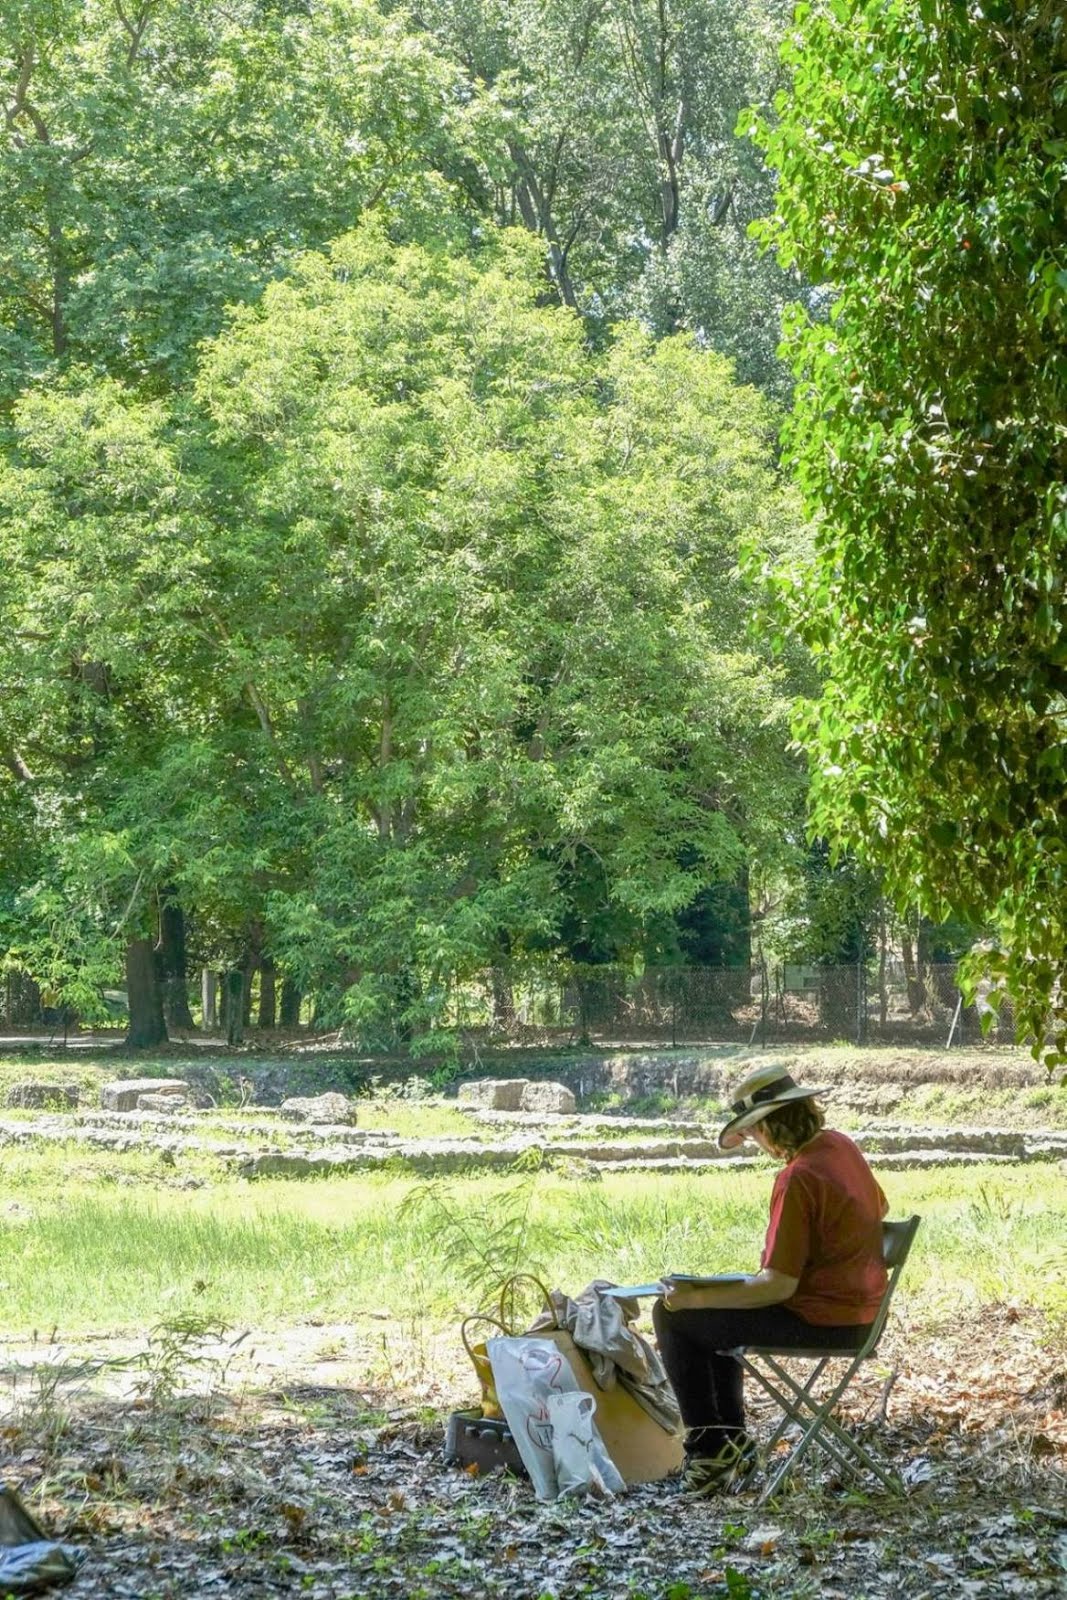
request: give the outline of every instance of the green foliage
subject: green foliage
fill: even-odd
[[[218,329],[227,304],[251,301],[301,248],[327,241],[371,209],[405,235],[450,216],[461,234],[470,223],[495,158],[491,111],[459,71],[409,32],[402,18],[386,19],[365,0],[336,0],[305,7],[181,0],[124,8],[102,0],[21,9],[0,38],[0,73],[6,116],[0,142],[0,345],[4,357],[1,399],[57,362],[81,361],[155,386],[170,386],[187,373],[198,342]]]
[[[732,382],[728,364],[682,335],[659,343],[629,327],[605,357],[592,358],[572,313],[542,305],[536,245],[526,234],[500,234],[464,256],[448,244],[398,246],[370,223],[321,254],[307,254],[203,352],[194,392],[169,404],[81,374],[27,395],[15,409],[15,448],[0,481],[9,582],[3,601],[8,678],[19,690],[1,714],[8,746],[31,755],[49,859],[41,890],[25,901],[50,960],[96,984],[102,949],[150,926],[162,885],[222,928],[259,924],[284,967],[364,1042],[391,1045],[436,1031],[452,982],[491,963],[502,947],[551,958],[566,930],[584,939],[594,917],[609,954],[656,948],[672,916],[710,883],[734,878],[756,848],[772,856],[798,800],[798,775],[785,750],[785,698],[767,659],[739,648],[753,600],[737,569],[741,536],[773,549],[788,537],[796,512],[775,487],[765,402]]]
[[[522,1321],[521,1310],[526,1304],[518,1285],[511,1284],[516,1275],[543,1274],[549,1251],[561,1238],[558,1223],[546,1230],[544,1219],[535,1217],[534,1206],[540,1175],[540,1152],[536,1152],[527,1175],[484,1198],[457,1204],[453,1184],[446,1179],[430,1179],[411,1188],[400,1209],[399,1218],[406,1227],[431,1232],[435,1241],[435,1260],[453,1294],[468,1301],[472,1311],[480,1307],[504,1313],[505,1326],[518,1330]]]
[[[498,174],[489,196],[498,223],[521,223],[543,239],[550,280],[563,303],[579,308],[598,338],[618,319],[635,315],[662,336],[686,327],[735,360],[740,377],[781,395],[788,392],[788,374],[775,356],[781,306],[798,288],[747,236],[747,223],[771,209],[773,182],[751,144],[733,134],[739,111],[747,103],[767,104],[780,74],[774,56],[789,9],[779,0],[659,0],[610,0],[606,5],[585,0],[473,0],[427,0],[417,15],[441,48],[464,64],[471,77],[487,84],[504,112],[509,166]]]
[[[797,312],[786,339],[800,388],[787,446],[808,507],[819,519],[815,563],[776,580],[827,680],[823,697],[803,718],[812,757],[815,825],[877,866],[892,892],[939,920],[950,910],[973,926],[994,919],[999,937],[981,959],[1013,994],[1020,1031],[1042,1049],[1050,1011],[1055,1021],[1048,1060],[1067,1061],[1064,788],[1067,780],[1064,550],[1067,531],[1064,290],[1067,286],[1064,125],[1067,41],[1060,9],[1036,0],[1000,0],[983,7],[940,0],[822,0],[800,8],[785,54],[795,90],[779,104],[780,122],[757,130],[768,159],[780,172],[777,219],[765,231],[784,262],[827,286],[834,308],[825,323]]]
[[[832,862],[825,841],[817,840],[810,847],[802,869],[790,878],[781,900],[761,930],[763,948],[786,961],[843,964],[866,960],[873,946],[873,931],[879,905],[880,884],[851,854]]]
[[[164,1319],[149,1329],[144,1350],[129,1359],[135,1375],[132,1387],[145,1404],[161,1409],[171,1405],[194,1385],[219,1387],[225,1378],[228,1357],[219,1353],[219,1345],[226,1344],[231,1353],[245,1336],[227,1342],[228,1325],[213,1316],[187,1312]]]

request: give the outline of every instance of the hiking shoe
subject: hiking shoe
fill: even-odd
[[[725,1491],[746,1477],[755,1465],[757,1453],[756,1442],[749,1434],[741,1432],[727,1438],[713,1454],[695,1455],[687,1459],[683,1470],[682,1491],[688,1498],[697,1498]]]

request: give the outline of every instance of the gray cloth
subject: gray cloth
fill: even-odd
[[[0,1590],[5,1596],[31,1594],[53,1585],[67,1582],[75,1575],[76,1559],[81,1555],[71,1547],[48,1541],[40,1541],[13,1547],[0,1549]]]
[[[26,1595],[72,1579],[83,1554],[79,1549],[49,1540],[13,1490],[0,1485],[0,1593],[7,1595]]]
[[[595,1380],[600,1389],[611,1390],[618,1381],[666,1432],[676,1432],[682,1423],[676,1399],[658,1354],[649,1343],[629,1325],[639,1317],[639,1305],[635,1299],[619,1299],[604,1295],[601,1291],[614,1286],[605,1280],[595,1280],[574,1299],[559,1290],[551,1291],[552,1315],[546,1308],[528,1330],[531,1335],[555,1327],[565,1329],[588,1360]]]

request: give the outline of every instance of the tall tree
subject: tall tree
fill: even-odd
[[[498,0],[421,0],[415,16],[474,79],[486,81],[509,114],[508,143],[511,164],[496,181],[497,220],[521,224],[544,239],[550,276],[561,301],[582,311],[593,329],[602,331],[618,317],[637,314],[662,334],[688,328],[737,361],[741,379],[783,391],[788,377],[775,355],[781,306],[796,290],[773,262],[761,256],[747,234],[748,222],[772,207],[772,180],[752,146],[733,133],[738,114],[747,103],[767,103],[779,79],[776,48],[788,11],[776,0],[531,0],[504,5]]]
[[[521,233],[487,239],[474,255],[396,244],[368,225],[324,255],[308,255],[204,352],[194,401],[165,406],[107,381],[40,391],[15,408],[19,453],[0,481],[11,569],[8,635],[23,675],[11,733],[44,756],[38,791],[54,788],[55,853],[70,899],[129,932],[151,884],[248,939],[254,923],[286,974],[360,1029],[431,1024],[449,983],[490,963],[503,943],[546,959],[583,908],[575,886],[593,873],[604,932],[619,955],[661,948],[674,915],[710,883],[735,878],[755,848],[771,848],[796,794],[776,670],[736,646],[751,602],[736,567],[742,535],[774,545],[789,537],[795,513],[772,475],[770,418],[759,394],[733,385],[727,364],[683,336],[657,344],[633,327],[604,358],[592,358],[572,312],[543,305],[537,244]],[[69,725],[70,677],[42,667],[75,654],[108,664],[106,699],[77,686],[95,737],[84,772],[68,773],[69,740],[37,733]]]
[[[54,0],[42,5],[15,2],[6,11],[0,45],[0,406],[6,410],[23,387],[42,395],[51,376],[85,368],[119,377],[146,395],[169,397],[189,381],[199,343],[220,327],[227,304],[251,301],[308,244],[322,242],[371,211],[398,234],[453,228],[461,246],[482,204],[483,152],[493,153],[495,134],[482,99],[432,47],[361,0],[331,0],[313,5],[207,0]],[[162,413],[134,415],[105,384],[86,407],[81,379],[23,415],[12,452],[10,515],[28,514],[6,549],[16,560],[4,609],[15,630],[6,641],[0,757],[11,780],[0,797],[30,830],[21,850],[21,887],[58,881],[87,890],[60,918],[46,894],[12,899],[12,950],[47,972],[91,1015],[108,962],[88,955],[128,939],[158,941],[172,977],[181,965],[177,921],[188,886],[166,876],[184,857],[168,843],[176,793],[212,784],[211,747],[181,737],[207,719],[196,645],[160,672],[159,630],[169,564],[191,558],[178,529],[183,495],[158,500]],[[234,866],[242,856],[234,833],[228,849],[198,863],[198,890],[211,926],[226,926],[239,950],[262,904],[263,884]],[[100,560],[98,593],[107,614],[92,615],[80,595],[81,556]],[[68,451],[40,446],[51,424],[86,432]],[[180,1026],[190,1021],[180,978],[172,985],[169,1010]],[[136,961],[135,997],[149,994],[156,966]],[[255,717],[247,685],[236,685],[228,709]],[[146,1038],[157,1028],[155,998],[131,1031]],[[32,508],[47,500],[55,516],[44,531]],[[19,440],[34,440],[29,459],[19,457]],[[40,588],[30,593],[20,581],[31,571]]]
[[[494,148],[478,96],[456,68],[410,34],[402,19],[385,20],[368,0],[318,0],[310,6],[250,0],[51,0],[45,5],[16,0],[6,8],[0,46],[0,400],[58,363],[80,362],[162,389],[186,374],[199,340],[218,330],[225,305],[252,300],[301,248],[325,242],[372,209],[405,231],[448,215],[480,214],[484,180],[478,153]]]
[[[1061,8],[1042,0],[996,0],[981,6],[941,0],[819,0],[803,8],[786,50],[795,88],[762,142],[780,175],[778,216],[768,232],[784,260],[830,286],[836,299],[829,324],[797,315],[789,338],[799,385],[789,449],[809,506],[821,518],[814,567],[781,582],[798,597],[797,626],[822,661],[827,687],[807,721],[818,825],[880,865],[901,902],[913,901],[939,922],[949,909],[974,926],[993,919],[1000,933],[986,961],[1012,994],[1021,1031],[1043,1045],[1050,1013],[1055,1021],[1050,1061],[1067,1061],[1067,842],[1062,801],[1067,783],[1064,551],[1067,534],[1067,319],[1067,184],[1063,121],[1067,44]]]

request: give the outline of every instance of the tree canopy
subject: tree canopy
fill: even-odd
[[[1060,8],[1040,0],[997,0],[981,6],[938,0],[818,0],[800,7],[784,53],[795,87],[758,131],[768,160],[779,172],[777,216],[767,230],[785,264],[799,268],[833,300],[828,320],[797,311],[787,337],[799,388],[787,445],[809,508],[818,518],[814,562],[778,579],[793,598],[795,625],[822,665],[826,686],[807,719],[817,825],[883,868],[894,891],[940,918],[949,910],[997,932],[987,961],[1011,989],[1022,1030],[1043,1043],[1050,1009],[1057,1020],[1051,1060],[1067,1060],[1067,838],[1062,810],[1067,777],[1067,647],[1064,643],[1064,552],[1067,541],[1067,325],[1067,148],[1064,123],[1067,44]]]
[[[776,355],[781,306],[799,290],[796,275],[783,273],[750,239],[747,224],[772,206],[772,179],[751,143],[734,133],[743,106],[767,104],[781,76],[776,48],[789,10],[780,0],[550,0],[524,0],[501,7],[498,0],[422,0],[415,18],[446,53],[463,64],[472,79],[488,86],[503,115],[508,159],[491,191],[496,221],[524,225],[546,241],[552,282],[563,303],[579,308],[599,337],[620,317],[639,316],[660,335],[688,328],[736,361],[740,377],[784,396],[789,375]]]
[[[218,330],[227,304],[249,301],[304,248],[325,243],[373,209],[408,235],[430,218],[439,232],[448,214],[480,216],[497,140],[487,106],[462,71],[397,19],[384,18],[368,0],[324,0],[311,6],[211,0],[54,0],[7,7],[0,45],[0,79],[4,116],[0,156],[0,399],[61,363],[80,363],[162,389],[182,380],[200,340]]]
[[[421,1024],[452,981],[508,953],[551,955],[565,938],[598,958],[671,951],[676,913],[710,883],[735,878],[754,851],[784,850],[782,815],[797,815],[799,775],[786,749],[785,703],[774,668],[742,645],[752,595],[737,571],[740,540],[787,541],[796,513],[773,476],[771,415],[757,392],[735,386],[727,363],[683,335],[660,342],[633,326],[597,357],[571,310],[544,305],[539,246],[524,233],[500,233],[465,255],[448,245],[400,245],[372,221],[322,254],[306,254],[203,351],[195,384],[167,401],[80,373],[15,405],[15,448],[0,483],[6,529],[6,675],[21,687],[6,711],[6,746],[47,821],[47,891],[23,899],[53,971],[97,976],[101,946],[126,938],[162,893],[256,937],[294,974],[365,1030],[401,1005]]]

